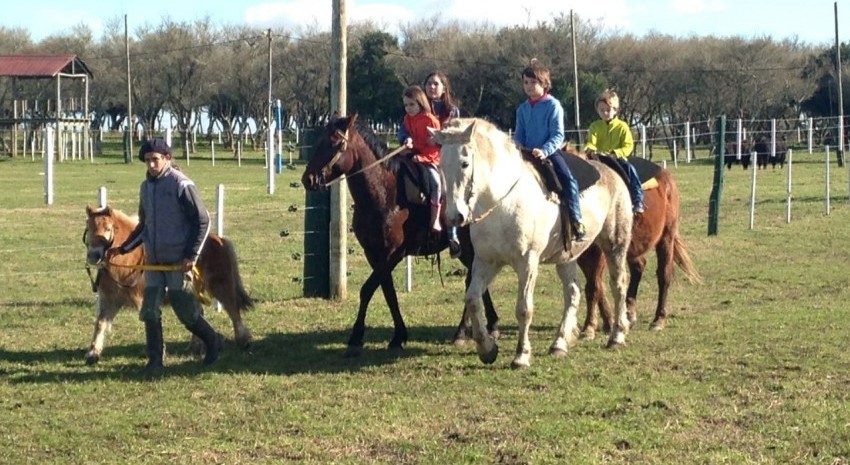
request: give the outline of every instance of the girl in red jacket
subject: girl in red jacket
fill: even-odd
[[[413,150],[413,160],[426,166],[430,175],[430,211],[431,215],[430,222],[432,232],[441,232],[440,212],[441,177],[439,171],[440,147],[431,143],[428,128],[440,130],[440,123],[436,116],[431,112],[430,104],[426,95],[420,87],[415,85],[406,88],[403,93],[403,102],[406,114],[404,118],[404,126],[409,136],[403,141],[403,145]]]

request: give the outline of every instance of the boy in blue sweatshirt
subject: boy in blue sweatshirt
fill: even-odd
[[[562,190],[559,194],[561,202],[567,205],[576,241],[585,240],[586,229],[583,223],[579,202],[578,185],[564,159],[560,149],[564,141],[564,113],[560,102],[548,93],[551,87],[550,71],[533,59],[531,65],[524,69],[522,73],[523,87],[528,99],[516,109],[516,123],[513,139],[520,149],[530,151],[532,155],[540,159],[548,159],[552,162],[556,175],[562,186]]]

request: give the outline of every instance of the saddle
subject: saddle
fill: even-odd
[[[581,157],[558,150],[553,156],[562,156],[576,181],[580,193],[600,180],[600,174],[597,169]],[[532,155],[530,150],[521,150],[523,158],[531,163],[541,176],[549,192],[561,192],[563,187],[557,177],[552,162],[548,158],[542,160]],[[573,236],[572,225],[571,221],[561,220],[561,232],[564,242],[565,252],[570,250],[569,238]],[[569,218],[567,207],[562,201],[559,207],[560,214],[563,219]]]
[[[661,166],[651,161],[644,158],[633,156],[629,156],[628,161],[635,168],[643,190],[648,190],[657,187],[657,182],[654,178],[661,172],[662,168]],[[589,157],[604,164],[616,172],[624,181],[628,186],[630,183],[628,175],[617,161],[612,156],[596,153],[592,153]]]
[[[426,166],[420,163],[415,162],[409,157],[402,156],[398,157],[399,163],[399,168],[397,172],[398,192],[398,198],[397,200],[400,205],[410,204],[419,205],[428,205],[431,192],[430,185],[428,181],[430,175]]]
[[[559,151],[553,156],[562,156],[578,184],[579,192],[583,191],[600,180],[600,175],[596,168],[582,158],[578,156]],[[532,164],[541,176],[547,188],[553,192],[560,192],[562,187],[556,175],[551,161],[547,159],[542,160],[532,155],[530,151],[522,150],[522,154],[524,159]]]

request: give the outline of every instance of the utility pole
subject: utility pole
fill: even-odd
[[[268,41],[268,90],[267,113],[267,181],[268,185],[267,190],[268,194],[272,194],[275,192],[274,150],[272,126],[272,107],[273,103],[272,96],[272,31],[270,27],[267,31]]]
[[[330,297],[339,300],[345,300],[347,293],[347,207],[347,183],[343,181],[332,186],[331,191],[330,232]],[[345,0],[332,0],[332,45],[331,68],[331,112],[337,111],[341,115],[346,115],[347,111],[346,77],[347,73],[347,31],[346,8]]]
[[[575,124],[577,142],[577,146],[580,150],[583,145],[581,134],[580,117],[579,92],[578,81],[577,55],[576,44],[576,38],[574,18],[573,9],[570,12],[570,23],[573,59],[574,75]]]
[[[836,69],[837,76],[839,121],[838,128],[838,145],[837,158],[839,167],[843,167],[844,163],[844,152],[845,148],[844,133],[844,117],[842,84],[841,63],[841,52],[839,39],[838,18],[838,4],[837,0],[834,4],[835,26]]]
[[[130,62],[129,40],[128,21],[128,15],[124,14],[125,37],[126,67],[127,85],[127,96],[128,100],[127,107],[128,129],[127,142],[127,152],[125,155],[125,163],[131,163],[133,156],[133,140],[132,133],[133,123],[132,100],[131,85]]]

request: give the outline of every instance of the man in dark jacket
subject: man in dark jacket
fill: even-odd
[[[140,149],[139,157],[147,166],[146,179],[140,184],[139,224],[123,244],[107,251],[107,261],[111,255],[128,253],[140,245],[144,244],[146,256],[145,285],[140,319],[145,323],[148,359],[144,373],[159,372],[163,366],[163,340],[160,308],[166,291],[172,307],[180,322],[191,332],[203,341],[206,347],[205,365],[212,364],[218,358],[222,343],[220,337],[202,316],[202,308],[193,291],[193,269],[209,233],[210,223],[209,214],[192,180],[172,165],[172,150],[163,139],[154,138],[145,142]]]

